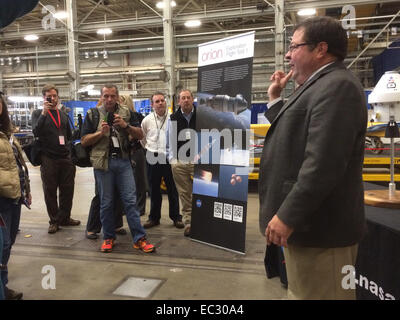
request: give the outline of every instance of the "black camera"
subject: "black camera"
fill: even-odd
[[[112,127],[113,126],[114,118],[114,112],[108,112],[107,115],[107,122],[108,126]]]
[[[50,97],[46,97],[47,102],[52,103],[52,97],[48,96]]]

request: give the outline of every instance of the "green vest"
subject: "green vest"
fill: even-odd
[[[90,158],[92,165],[94,169],[108,170],[109,147],[110,143],[110,132],[101,138],[96,144],[92,146],[90,153]],[[129,143],[128,134],[126,130],[121,128],[116,130],[116,133],[121,150],[122,158],[125,159],[129,159]],[[131,116],[129,109],[127,107],[117,104],[117,109],[116,107],[115,113],[119,114],[124,121],[129,124]],[[97,127],[97,131],[101,131],[101,126],[102,120],[106,118],[107,113],[104,106],[97,107],[100,114],[100,120]],[[92,111],[88,109],[87,115],[92,119]]]

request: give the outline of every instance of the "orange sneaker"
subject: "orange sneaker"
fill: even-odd
[[[101,247],[101,252],[111,252],[114,245],[114,240],[112,239],[105,239]]]
[[[147,241],[145,237],[144,237],[135,243],[133,247],[136,249],[142,250],[143,252],[148,253],[152,252],[155,250],[155,246],[151,244]]]

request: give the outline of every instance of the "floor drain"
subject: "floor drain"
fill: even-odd
[[[151,296],[158,287],[162,284],[163,280],[147,278],[134,277],[130,277],[122,283],[113,293],[115,295],[132,297],[141,298],[147,298]]]

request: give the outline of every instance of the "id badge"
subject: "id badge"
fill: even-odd
[[[113,147],[118,148],[120,147],[119,142],[117,138],[118,137],[113,136],[111,137],[112,141]]]
[[[191,135],[190,131],[186,131],[185,133],[186,137],[186,140],[190,140],[191,139]]]
[[[59,136],[59,144],[61,145],[65,145],[65,140],[64,136]]]

